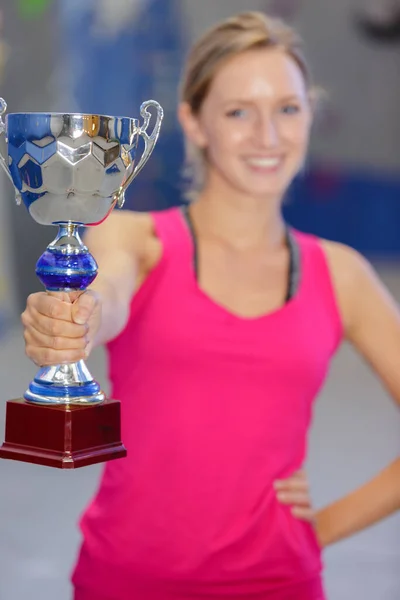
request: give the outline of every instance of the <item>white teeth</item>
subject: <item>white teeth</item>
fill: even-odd
[[[247,160],[248,164],[258,167],[267,168],[274,168],[278,166],[280,162],[280,158],[252,158]]]

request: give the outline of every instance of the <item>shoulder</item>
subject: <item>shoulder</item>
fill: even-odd
[[[353,248],[347,245],[323,239],[318,239],[319,243],[325,255],[328,267],[338,302],[344,325],[346,330],[349,331],[356,320],[359,313],[360,304],[365,302],[367,298],[377,294],[384,294],[385,290],[373,267],[366,257]]]
[[[326,256],[330,268],[335,276],[339,279],[342,284],[354,282],[354,278],[364,277],[372,273],[373,269],[369,261],[359,252],[348,245],[319,238],[319,242]]]
[[[152,235],[153,225],[153,221],[149,213],[141,213],[128,210],[122,210],[114,209],[103,222],[95,227],[89,227],[85,236],[92,239],[108,237],[116,237],[123,241],[140,239],[148,235]]]
[[[139,212],[128,210],[113,210],[112,212],[103,223],[88,230],[85,235],[85,240],[90,248],[96,254],[113,251],[121,250],[135,256],[143,266],[145,271],[150,270],[158,261],[161,255],[161,245],[157,237],[153,218],[151,213]]]
[[[350,289],[355,287],[360,283],[371,279],[371,277],[375,278],[375,272],[370,262],[359,252],[353,248],[347,245],[319,238],[319,242],[324,252],[332,275],[339,286],[345,288]]]
[[[317,237],[316,235],[296,231],[296,236],[302,245],[311,248],[314,253],[317,249],[319,254],[321,250],[331,276],[337,288],[341,290],[349,290],[361,279],[371,277],[373,269],[370,263],[363,255],[353,248],[347,245]]]
[[[365,257],[353,248],[344,244],[324,239],[311,234],[295,231],[297,237],[302,247],[308,250],[307,254],[312,257],[318,258],[318,263],[322,259],[333,290],[337,306],[345,332],[349,331],[353,320],[354,308],[360,300],[361,292],[365,287],[366,282],[371,282],[374,277],[372,267]],[[314,276],[318,276],[314,269],[316,265],[312,265]]]
[[[395,399],[400,403],[400,381],[397,357],[400,353],[400,313],[397,301],[380,279],[372,266],[367,259],[351,248],[338,244],[322,241],[329,263],[343,317],[343,322],[347,339],[375,370],[388,390],[392,393]]]

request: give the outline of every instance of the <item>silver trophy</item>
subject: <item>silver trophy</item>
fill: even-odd
[[[97,276],[97,264],[79,236],[79,228],[100,224],[114,208],[123,206],[125,190],[147,162],[157,141],[163,117],[162,107],[154,100],[145,101],[140,108],[142,125],[137,119],[89,114],[35,113],[16,113],[7,115],[4,123],[1,116],[6,110],[6,102],[0,98],[0,134],[5,133],[8,153],[7,161],[0,154],[0,163],[15,187],[17,204],[23,202],[34,220],[40,224],[58,226],[58,234],[37,262],[36,273],[47,291],[84,291]],[[105,396],[83,361],[41,368],[23,396],[24,401],[34,405],[66,406],[99,404],[105,402]],[[155,108],[155,124],[152,132],[148,133],[152,113],[148,109]],[[144,149],[139,161],[136,156],[140,138],[144,143]]]

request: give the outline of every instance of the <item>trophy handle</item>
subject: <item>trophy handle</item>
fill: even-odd
[[[0,164],[6,173],[13,185],[16,192],[16,202],[19,206],[21,203],[21,196],[19,190],[15,187],[13,179],[11,173],[7,164],[7,162],[0,152]],[[0,97],[0,136],[6,132],[6,126],[3,120],[2,115],[7,111],[7,105],[4,99]]]
[[[117,203],[118,208],[122,208],[125,201],[124,193],[125,191],[132,181],[142,169],[147,162],[153,150],[158,138],[164,114],[164,112],[160,104],[154,100],[149,100],[142,103],[140,110],[140,113],[144,120],[143,125],[139,128],[139,133],[142,137],[145,145],[143,153],[137,165],[136,165],[124,184],[119,191]],[[156,118],[156,122],[152,133],[149,135],[147,131],[152,114],[147,109],[151,106],[157,110]]]

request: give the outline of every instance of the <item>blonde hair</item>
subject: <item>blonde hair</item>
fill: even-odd
[[[208,93],[215,75],[222,65],[234,57],[249,51],[267,48],[281,48],[295,61],[302,73],[309,94],[315,98],[317,94],[317,90],[313,84],[311,73],[302,50],[302,41],[295,30],[279,19],[272,18],[261,12],[244,12],[220,22],[205,33],[192,48],[187,59],[180,87],[180,101],[188,104],[193,114],[197,115]],[[189,142],[186,142],[186,159],[185,176],[190,177],[191,185],[187,198],[192,200],[203,187],[205,166],[205,154]]]

